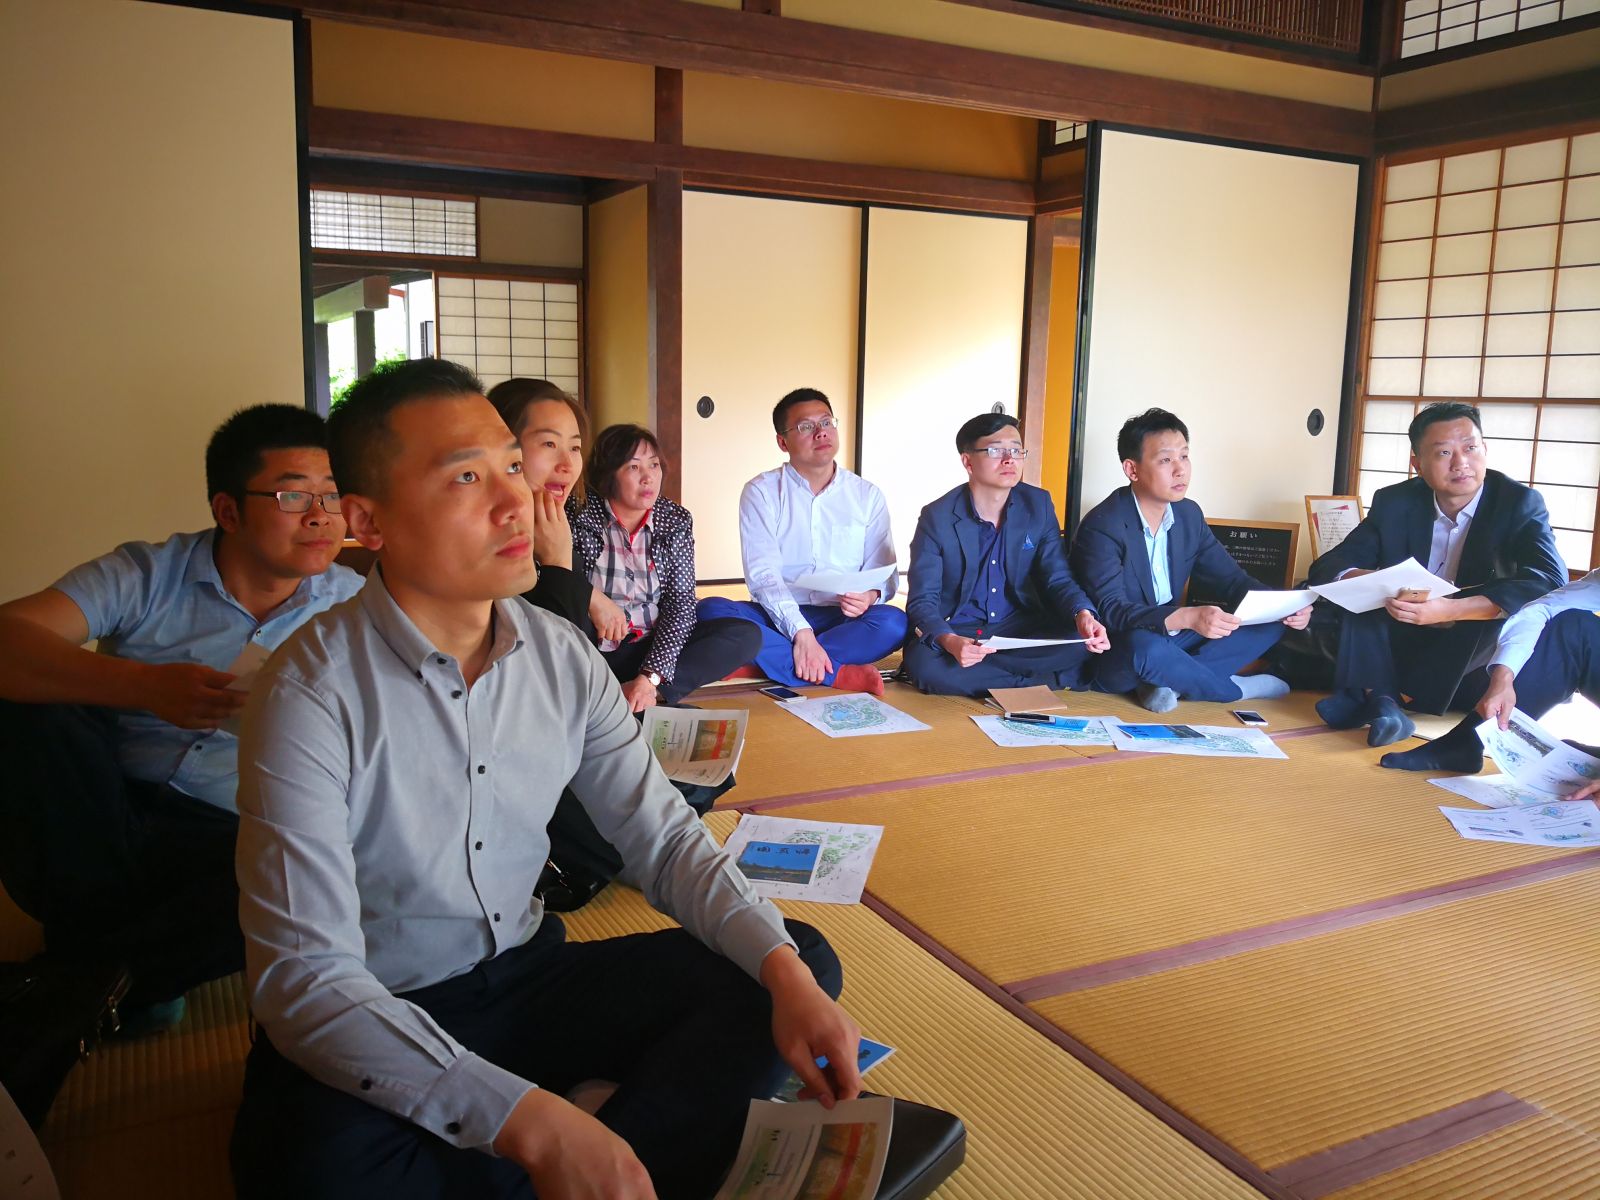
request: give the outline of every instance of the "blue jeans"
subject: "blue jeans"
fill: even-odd
[[[907,628],[905,611],[881,602],[855,618],[846,617],[838,606],[800,605],[801,612],[834,666],[821,682],[831,687],[838,666],[873,663],[886,656],[904,642]],[[792,642],[778,631],[768,613],[758,603],[714,597],[700,601],[697,610],[698,620],[738,618],[755,623],[762,631],[762,645],[753,662],[770,679],[789,686],[808,686],[794,671]]]

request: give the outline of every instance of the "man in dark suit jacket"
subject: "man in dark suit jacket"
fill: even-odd
[[[1098,664],[1096,687],[1113,692],[1133,691],[1139,702],[1156,713],[1172,710],[1180,698],[1224,702],[1285,695],[1289,686],[1272,675],[1239,676],[1233,673],[1263,655],[1281,636],[1284,625],[1303,628],[1310,616],[1310,606],[1281,622],[1244,626],[1230,611],[1257,583],[1229,556],[1210,529],[1199,506],[1186,496],[1191,477],[1186,425],[1172,413],[1155,407],[1124,422],[1118,437],[1118,453],[1129,484],[1114,491],[1081,520],[1072,552],[1072,564],[1112,632],[1113,647]],[[1182,605],[1178,602],[1192,579],[1227,605]]]
[[[911,630],[905,646],[904,666],[912,681],[924,692],[979,695],[993,688],[1044,684],[1053,688],[1082,687],[1087,655],[1107,649],[1106,633],[1087,597],[1071,576],[1053,503],[1046,491],[1019,481],[1025,451],[1015,417],[987,412],[964,423],[955,440],[969,480],[923,508],[911,546],[907,610]],[[1088,639],[1077,644],[998,650],[980,640],[991,636]]]
[[[1343,542],[1313,563],[1309,579],[1314,585],[1391,566],[1412,558],[1461,589],[1452,596],[1414,600],[1390,599],[1385,607],[1365,613],[1343,613],[1333,695],[1317,704],[1320,716],[1334,729],[1370,725],[1369,745],[1386,745],[1412,735],[1415,726],[1399,707],[1404,696],[1413,710],[1434,713],[1475,704],[1487,683],[1483,669],[1492,658],[1504,618],[1567,581],[1567,570],[1556,546],[1544,502],[1536,491],[1486,467],[1480,416],[1474,405],[1447,401],[1427,406],[1414,419],[1409,429],[1414,477],[1378,490],[1366,518]]]

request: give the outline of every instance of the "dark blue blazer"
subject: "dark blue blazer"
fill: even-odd
[[[932,645],[937,637],[953,631],[950,620],[974,589],[981,564],[979,552],[982,528],[969,509],[967,485],[962,484],[923,508],[912,540],[908,576],[907,611],[912,637]],[[1008,598],[1019,613],[1052,613],[1071,628],[1079,611],[1094,607],[1071,574],[1054,505],[1046,490],[1020,482],[1010,494],[1001,525]]]
[[[1494,470],[1488,470],[1477,511],[1468,530],[1457,573],[1458,596],[1486,595],[1508,614],[1568,582],[1567,568],[1557,549],[1544,501],[1538,492]],[[1348,568],[1381,569],[1413,557],[1427,567],[1436,512],[1432,489],[1419,476],[1379,489],[1364,520],[1338,545],[1312,563],[1308,580],[1313,584],[1328,583]]]
[[[1249,589],[1262,587],[1230,557],[1207,524],[1198,504],[1185,498],[1172,504],[1174,522],[1166,541],[1172,600],[1165,604],[1156,604],[1153,578],[1145,546],[1144,525],[1130,485],[1118,488],[1080,520],[1071,555],[1072,567],[1096,604],[1103,622],[1111,632],[1146,629],[1165,633],[1165,619],[1178,607],[1191,577],[1199,579],[1209,594],[1225,597],[1226,608],[1233,609]]]

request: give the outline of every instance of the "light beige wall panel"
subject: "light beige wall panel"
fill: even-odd
[[[1004,12],[943,0],[783,0],[784,17],[1009,54],[1227,88],[1366,111],[1371,107],[1373,84],[1368,76],[1278,61],[1055,20]],[[1064,117],[1086,114],[1060,113]]]
[[[0,5],[0,109],[9,115],[0,132],[0,223],[7,231],[0,323],[6,335],[0,370],[4,436],[0,438],[0,599],[45,587],[64,570],[127,539],[153,539],[210,525],[203,469],[203,448],[213,428],[235,408],[264,401],[304,404],[292,28],[286,20],[112,0],[5,0]]]
[[[682,497],[695,517],[698,573],[701,578],[739,578],[743,576],[738,533],[738,498],[746,480],[783,462],[771,423],[771,409],[783,395],[800,386],[814,387],[829,396],[842,429],[839,462],[853,462],[859,290],[860,211],[854,207],[690,191],[684,197]],[[694,410],[701,396],[710,396],[717,407],[708,420]]]
[[[901,567],[908,565],[910,543],[920,508],[966,478],[953,444],[955,433],[964,421],[998,403],[1015,416],[1018,402],[1028,223],[1019,219],[875,208],[870,213],[867,254],[862,474],[886,492]]]
[[[691,146],[1032,181],[1035,172],[1038,122],[1030,118],[760,79],[687,71],[684,76],[684,139]]]
[[[641,186],[590,205],[588,233],[589,256],[585,313],[587,357],[587,404],[593,433],[612,423],[649,424],[648,211],[646,189]]]
[[[1492,40],[1482,43],[1483,49],[1469,57],[1428,66],[1418,66],[1386,76],[1380,83],[1378,108],[1386,110],[1596,67],[1600,62],[1600,29],[1590,29],[1579,32],[1554,36],[1516,46],[1494,49]]]
[[[1116,432],[1127,417],[1155,405],[1175,411],[1189,426],[1194,472],[1190,496],[1215,518],[1303,522],[1303,495],[1326,493],[1332,484],[1344,360],[1357,184],[1355,164],[1109,131],[1103,134],[1095,233],[1080,515],[1125,482],[1115,451]],[[1327,424],[1315,438],[1304,423],[1311,408],[1320,408]],[[1308,564],[1309,538],[1301,536],[1301,570]],[[1193,180],[1196,185],[1174,190],[1173,179]]]
[[[581,268],[583,264],[583,205],[522,201],[483,197],[478,200],[480,229],[479,256],[486,262],[572,268]]]
[[[651,66],[318,20],[311,22],[313,101],[320,106],[574,133],[648,140],[653,137],[654,75]]]

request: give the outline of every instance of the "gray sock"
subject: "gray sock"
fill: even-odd
[[[1250,676],[1231,676],[1231,681],[1241,689],[1242,699],[1273,699],[1288,695],[1291,689],[1288,683],[1281,678],[1268,674],[1258,674]]]
[[[1149,684],[1139,684],[1135,690],[1135,699],[1147,710],[1157,713],[1166,713],[1176,708],[1179,700],[1178,694],[1171,688]]]

